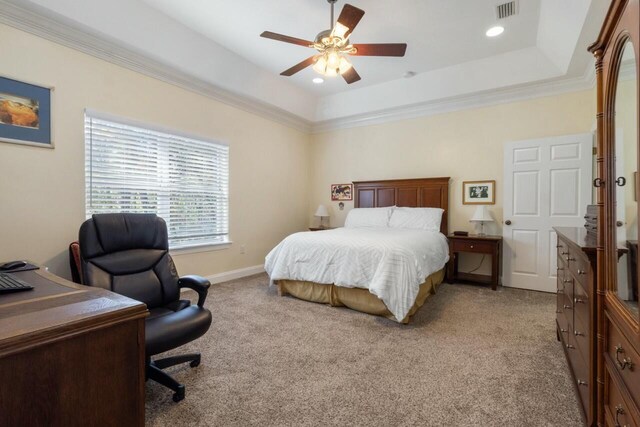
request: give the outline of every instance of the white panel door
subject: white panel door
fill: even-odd
[[[505,145],[504,161],[503,254],[503,285],[513,287],[551,292],[556,290],[556,237],[553,227],[583,227],[586,207],[591,201],[592,155],[593,137],[591,133],[524,141],[512,142]]]

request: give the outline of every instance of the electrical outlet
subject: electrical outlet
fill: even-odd
[[[246,252],[246,248],[244,244],[240,246],[240,254],[245,254]]]

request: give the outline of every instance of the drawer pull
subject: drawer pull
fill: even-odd
[[[566,329],[560,328],[560,332],[563,333],[567,333],[568,331]]]
[[[571,283],[572,281],[572,279],[565,279],[564,278],[563,283]]]
[[[620,404],[615,407],[615,414],[616,412],[615,421],[615,427],[624,427],[620,424],[619,417],[620,415],[624,415],[625,413],[624,409],[623,408]]]
[[[622,370],[626,369],[628,366],[629,370],[633,370],[633,363],[631,359],[625,357],[621,362],[618,356],[622,353],[626,353],[625,352],[621,344],[619,344],[615,346],[616,354],[616,362],[619,368]]]
[[[472,245],[470,245],[470,248],[472,249],[475,247]]]
[[[580,386],[588,386],[588,383],[586,381],[578,380],[577,383]]]
[[[572,307],[568,305],[564,304],[563,307],[564,309],[571,310]]]
[[[564,311],[558,310],[556,310],[556,314],[562,314],[563,312]]]
[[[576,336],[580,336],[584,337],[585,335],[584,333],[574,330],[574,335]]]
[[[574,304],[576,304],[580,303],[584,304],[585,302],[584,300],[576,297],[575,299],[574,297]]]
[[[575,346],[574,346],[570,344],[566,344],[566,348],[569,349],[575,349]]]
[[[563,271],[564,269],[565,268],[559,267],[557,267],[557,271]]]
[[[562,294],[564,293],[564,289],[558,289],[557,292],[557,294]]]
[[[566,260],[569,261],[573,261],[577,260],[574,258],[570,258],[572,257],[567,256]]]
[[[565,252],[561,252],[561,255],[567,255],[570,253],[567,251]]]
[[[586,273],[586,271],[584,270],[578,269],[577,272],[579,275],[585,275]]]

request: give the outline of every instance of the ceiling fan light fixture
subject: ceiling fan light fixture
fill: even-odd
[[[326,55],[321,55],[317,60],[313,66],[313,69],[320,74],[325,74],[327,67],[327,60],[325,56]]]
[[[325,54],[327,58],[327,67],[330,68],[334,69],[339,68],[341,61],[341,55],[340,55],[334,50],[330,50]]]
[[[360,76],[348,59],[348,55],[367,56],[396,57],[404,57],[407,47],[406,43],[395,43],[351,44],[350,37],[356,27],[364,15],[365,11],[349,4],[345,4],[337,20],[334,20],[334,4],[339,0],[327,0],[331,7],[331,14],[330,29],[322,31],[311,41],[276,33],[269,31],[264,31],[260,36],[266,38],[310,48],[316,49],[317,53],[279,74],[289,77],[311,66],[319,74],[325,77],[333,77],[339,75],[343,77],[347,84],[351,84],[361,80]]]

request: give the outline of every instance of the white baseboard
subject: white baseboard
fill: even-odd
[[[257,265],[253,266],[229,271],[212,275],[206,277],[212,284],[225,282],[262,273],[264,272],[264,265]]]

